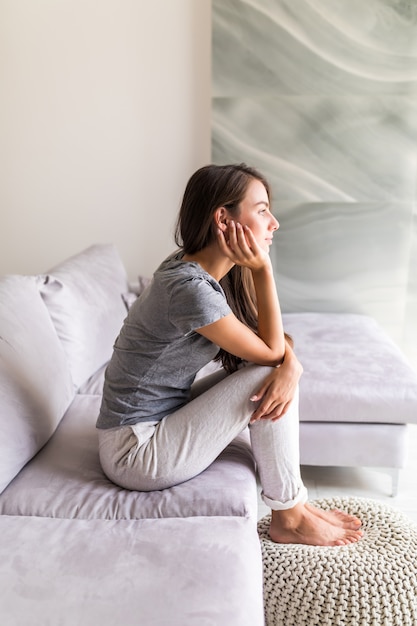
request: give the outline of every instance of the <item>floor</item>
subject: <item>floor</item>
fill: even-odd
[[[409,451],[406,467],[400,471],[398,494],[395,498],[391,496],[391,477],[384,469],[358,468],[320,467],[302,466],[301,471],[304,483],[308,490],[310,500],[338,496],[354,496],[375,499],[402,511],[417,523],[417,425],[409,425]],[[259,519],[270,511],[259,497]]]

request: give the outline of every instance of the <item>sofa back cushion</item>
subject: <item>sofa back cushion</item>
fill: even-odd
[[[40,278],[40,291],[67,356],[75,389],[77,389],[108,361],[112,353],[113,345],[127,312],[122,296],[129,288],[125,269],[115,247],[110,244],[97,244],[57,265]]]
[[[36,278],[25,276],[7,276],[0,279],[0,493],[21,469],[40,449],[51,437],[74,396],[72,381],[66,357],[47,310],[40,296]]]

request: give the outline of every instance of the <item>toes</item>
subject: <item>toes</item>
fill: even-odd
[[[361,520],[354,515],[351,515],[342,511],[338,509],[332,510],[332,512],[340,519],[346,523],[344,524],[349,524],[349,528],[355,529],[359,528],[362,524]]]
[[[336,541],[334,545],[340,546],[349,545],[355,543],[356,543],[360,540],[363,535],[362,531],[358,531],[353,534],[347,534],[343,537],[342,537],[337,540]]]

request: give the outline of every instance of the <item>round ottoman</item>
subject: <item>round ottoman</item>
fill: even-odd
[[[376,501],[360,498],[333,498],[312,501],[316,506],[326,510],[337,508],[358,516],[362,520],[363,538],[355,544],[338,547],[321,547],[291,544],[278,544],[271,541],[268,534],[270,514],[258,521],[258,531],[261,542],[264,578],[264,601],[266,626],[334,626],[417,626],[417,525],[400,512]]]

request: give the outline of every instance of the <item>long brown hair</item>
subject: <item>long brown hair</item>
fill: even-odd
[[[234,165],[208,165],[201,168],[194,173],[186,186],[175,229],[175,243],[187,254],[194,254],[213,242],[216,236],[213,216],[218,207],[225,207],[233,215],[239,213],[239,206],[245,196],[250,182],[255,179],[263,183],[270,200],[270,188],[268,182],[257,170],[242,163]],[[247,268],[235,265],[220,281],[230,308],[239,320],[257,333],[258,316],[255,291],[251,272]],[[237,369],[241,359],[221,349],[216,358],[229,373]]]

